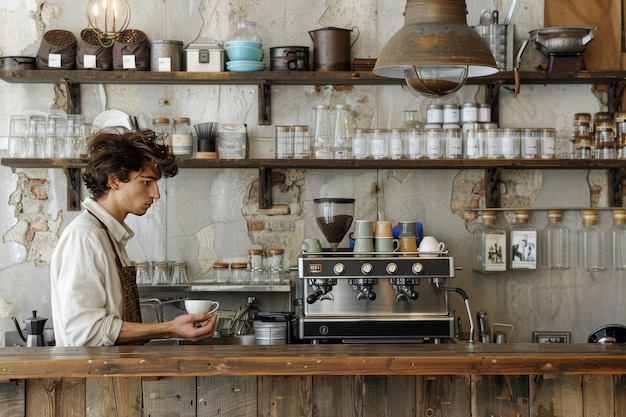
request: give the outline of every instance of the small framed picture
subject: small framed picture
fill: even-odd
[[[533,343],[570,343],[570,332],[560,331],[533,331]]]

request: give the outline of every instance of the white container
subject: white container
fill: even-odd
[[[224,50],[219,43],[208,43],[204,44],[198,43],[191,43],[185,50],[184,58],[185,64],[185,70],[189,72],[224,72]]]

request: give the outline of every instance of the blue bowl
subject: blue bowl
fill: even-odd
[[[246,72],[261,71],[265,69],[265,64],[261,62],[255,61],[228,61],[226,65],[227,70],[233,72]]]
[[[262,61],[264,53],[262,49],[244,46],[231,46],[226,49],[228,57],[231,61]]]

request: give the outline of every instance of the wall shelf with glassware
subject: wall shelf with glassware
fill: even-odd
[[[66,83],[73,103],[80,108],[80,84],[201,85],[207,84],[259,85],[259,124],[271,124],[270,85],[404,85],[404,80],[375,76],[370,72],[340,71],[332,72],[310,71],[213,72],[209,73],[187,72],[57,70],[1,70],[0,79],[10,83]],[[393,160],[337,160],[301,159],[283,160],[273,159],[247,160],[218,160],[186,159],[181,162],[182,168],[255,168],[259,170],[259,208],[271,208],[271,169],[314,169],[318,168],[355,169],[486,169],[486,197],[488,206],[497,207],[499,176],[502,169],[607,169],[611,186],[612,206],[621,206],[625,164],[624,160],[567,160],[562,159],[530,160],[471,159]],[[524,71],[519,73],[522,84],[608,84],[609,108],[613,109],[619,101],[626,77],[626,71],[593,72],[589,71]],[[63,168],[68,178],[68,210],[78,210],[80,206],[80,170],[86,163],[79,159],[2,159],[1,164],[15,168]],[[502,71],[491,76],[469,79],[467,83],[471,85],[488,85],[488,99],[496,106],[500,86],[515,84],[515,73],[511,71]]]

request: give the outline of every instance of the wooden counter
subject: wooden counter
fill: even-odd
[[[356,344],[253,346],[155,346],[91,348],[2,348],[0,357],[0,410],[0,417],[33,416],[168,416],[172,415],[241,417],[343,416],[428,416],[462,417],[473,416],[549,417],[621,416],[615,412],[626,408],[626,345],[570,344],[459,344],[436,345],[389,344]]]

